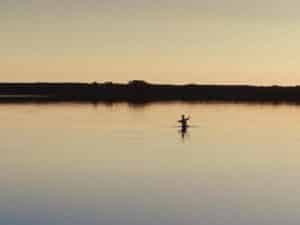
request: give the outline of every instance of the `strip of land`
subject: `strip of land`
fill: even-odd
[[[237,85],[198,85],[194,84],[182,85],[152,84],[142,81],[131,81],[126,84],[106,82],[104,83],[0,83],[0,102],[33,102],[31,101],[44,102],[68,101],[77,102],[126,102],[141,103],[161,101],[207,101],[240,102],[283,102],[300,103],[300,86],[285,87],[277,86],[259,86]]]

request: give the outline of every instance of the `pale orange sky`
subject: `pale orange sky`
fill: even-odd
[[[224,83],[273,84],[291,85],[300,84],[299,56],[300,48],[300,33],[299,29],[300,21],[297,10],[300,5],[298,1],[263,0],[259,1],[242,0],[199,0],[174,1],[166,0],[159,1],[111,0],[89,0],[85,1],[73,0],[54,1],[46,0],[25,0],[21,2],[4,0],[0,2],[0,81],[81,81],[85,82],[110,80],[124,82],[134,79],[141,79],[153,82],[188,83]]]

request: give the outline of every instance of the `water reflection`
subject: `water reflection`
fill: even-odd
[[[17,105],[0,105],[0,120],[2,121],[0,130],[1,146],[0,171],[0,224],[28,225],[35,224],[51,225],[56,224],[71,225],[75,224],[154,225],[198,225],[200,220],[203,225],[220,224],[243,225],[255,224],[272,225],[284,224],[288,220],[290,225],[298,225],[300,220],[300,205],[299,176],[300,142],[299,138],[300,124],[300,106],[241,105],[225,104],[177,104],[155,104],[144,107],[133,107],[126,104],[100,105],[75,104]],[[189,127],[176,126],[176,121],[181,111],[188,112],[192,115],[193,124]],[[186,141],[191,133],[193,138]]]
[[[185,140],[186,136],[189,136],[188,130],[188,126],[182,126],[179,131],[180,134],[183,141]]]

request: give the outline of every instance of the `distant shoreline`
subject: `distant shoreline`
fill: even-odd
[[[294,103],[300,103],[300,86],[292,86],[288,87],[278,86],[262,86],[240,85],[211,85],[191,84],[183,85],[161,84],[153,84],[137,80],[131,81],[127,84],[114,83],[110,82],[98,83],[11,83],[0,83],[0,102],[63,102],[122,102],[141,103],[154,102],[177,101],[192,102],[199,101],[246,102],[253,102],[262,103],[266,102],[273,103],[281,102]]]

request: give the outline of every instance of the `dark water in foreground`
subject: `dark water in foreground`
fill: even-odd
[[[116,105],[47,104],[35,105],[0,105],[1,133],[0,182],[0,224],[7,225],[99,225],[210,225],[299,224],[300,218],[300,107],[285,105],[277,106],[265,105],[203,104],[187,104],[158,104],[135,107],[124,104]],[[181,113],[191,114],[193,124],[183,140],[175,125]]]

